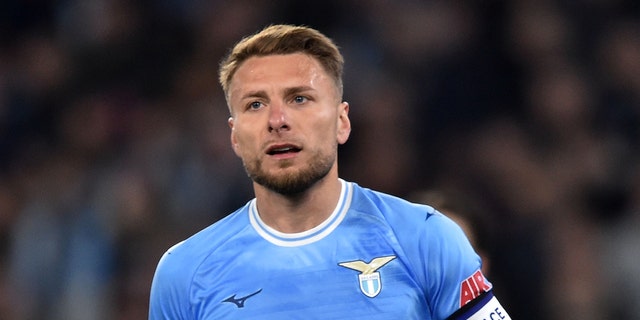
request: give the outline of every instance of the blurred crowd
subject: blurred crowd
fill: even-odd
[[[486,258],[486,272],[502,302],[514,319],[640,319],[640,78],[640,4],[631,0],[523,0],[505,1],[383,0],[249,1],[12,0],[0,3],[0,319],[146,319],[149,289],[156,262],[168,247],[238,208],[253,197],[249,179],[229,146],[228,110],[217,81],[217,65],[229,47],[242,37],[272,23],[305,24],[319,29],[337,42],[346,58],[345,99],[350,102],[353,131],[349,142],[340,148],[340,176],[368,187],[436,205],[450,203],[468,219],[478,251]]]

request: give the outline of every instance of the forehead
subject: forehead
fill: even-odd
[[[243,62],[236,71],[230,83],[230,97],[237,96],[243,92],[257,90],[264,90],[268,87],[275,87],[280,86],[284,87],[293,86],[308,86],[314,88],[319,88],[331,83],[330,77],[319,62],[314,58],[308,55],[300,53],[293,54],[261,56],[252,57]]]

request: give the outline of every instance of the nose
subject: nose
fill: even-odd
[[[280,103],[274,103],[270,105],[269,116],[269,132],[287,130],[289,129],[288,118],[286,111],[286,106]]]

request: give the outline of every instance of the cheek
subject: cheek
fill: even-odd
[[[335,146],[336,142],[340,140],[340,134],[334,122],[330,121],[327,121],[314,127],[316,134],[314,135],[317,141],[315,141],[316,145],[321,146],[324,148],[332,148]]]

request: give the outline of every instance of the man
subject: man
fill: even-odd
[[[159,263],[151,288],[150,319],[498,319],[511,319],[491,293],[492,286],[481,273],[481,261],[458,226],[429,206],[414,204],[398,198],[364,188],[338,178],[337,146],[346,142],[350,134],[349,105],[342,100],[343,59],[335,43],[314,29],[275,24],[239,42],[220,65],[220,79],[230,111],[231,144],[253,182],[255,198],[235,212],[168,250]]]

